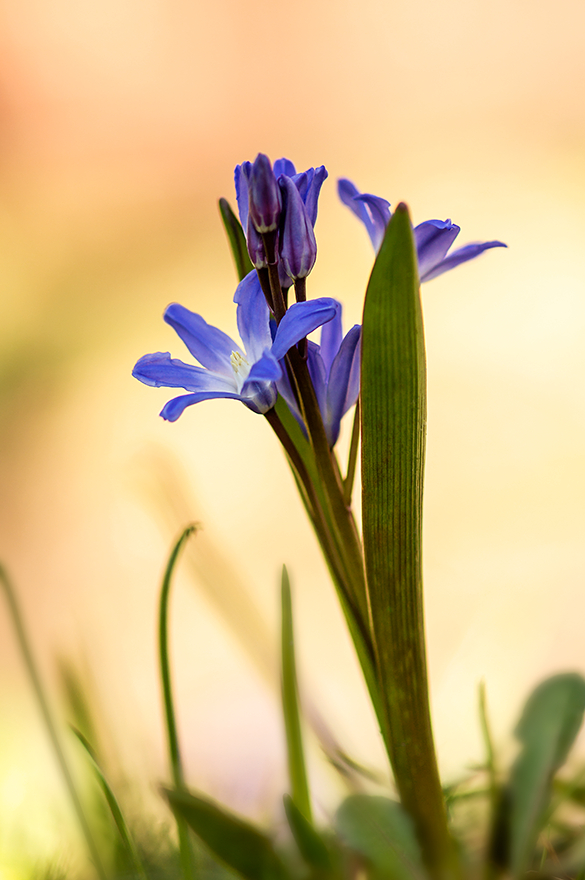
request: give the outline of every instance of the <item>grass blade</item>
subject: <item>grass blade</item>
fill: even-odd
[[[308,822],[312,823],[312,814],[305,762],[300,719],[295,657],[294,638],[290,584],[287,569],[283,565],[281,585],[282,617],[282,704],[287,747],[288,768],[292,799],[298,809]]]
[[[41,678],[33,655],[23,619],[12,584],[4,568],[0,564],[0,583],[3,587],[21,653],[58,764],[90,855],[100,880],[106,880],[107,876],[91,827],[87,818],[71,772],[49,704]]]
[[[72,730],[86,752],[103,793],[118,831],[129,862],[138,878],[142,880],[148,880],[146,873],[133,840],[129,833],[128,828],[119,804],[98,762],[97,757],[92,747],[84,735],[76,728],[72,726]]]
[[[189,536],[196,530],[197,526],[192,524],[185,528],[174,547],[169,558],[163,579],[159,605],[159,658],[170,763],[173,781],[177,789],[184,788],[184,779],[176,723],[172,691],[168,645],[168,611],[170,590],[173,573],[181,551]],[[196,872],[195,861],[187,827],[181,816],[177,814],[176,818],[179,841],[180,859],[184,880],[195,880]]]

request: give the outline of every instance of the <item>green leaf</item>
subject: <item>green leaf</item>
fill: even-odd
[[[235,262],[237,274],[240,281],[254,268],[248,255],[247,244],[244,232],[238,219],[234,213],[229,203],[224,197],[219,200],[219,206],[220,212]]]
[[[287,748],[288,767],[292,798],[296,805],[307,821],[311,824],[312,816],[310,798],[305,763],[299,710],[294,641],[291,594],[288,573],[283,565],[281,584],[282,620],[281,639],[282,675],[282,696],[283,714]]]
[[[332,867],[331,859],[327,848],[321,836],[307,820],[289,796],[285,795],[283,800],[285,811],[290,828],[301,855],[307,864],[319,871],[330,871]]]
[[[97,779],[101,787],[115,824],[118,830],[120,837],[128,862],[132,867],[137,878],[147,880],[147,876],[130,833],[121,809],[100,765],[96,754],[86,737],[76,728],[72,726],[72,730],[84,749],[90,761]]]
[[[511,770],[509,786],[509,855],[512,874],[516,877],[521,877],[531,865],[538,836],[543,826],[552,793],[552,781],[554,775],[564,762],[581,726],[585,709],[585,680],[577,673],[556,675],[542,682],[529,697],[515,732],[522,745],[522,749]]]
[[[337,811],[336,826],[338,833],[347,846],[366,860],[371,867],[374,876],[396,880],[420,880],[426,876],[421,859],[420,849],[416,838],[412,821],[402,808],[399,803],[386,798],[363,795],[355,795],[346,799]]]
[[[173,811],[185,821],[215,855],[227,865],[248,880],[288,880],[288,875],[269,838],[254,826],[204,798],[182,791],[163,789],[163,793],[168,800]]]
[[[371,624],[385,717],[382,730],[402,803],[414,820],[427,865],[437,876],[454,871],[455,856],[448,832],[444,801],[437,768],[430,717],[424,632],[421,543],[426,417],[426,365],[416,252],[407,206],[399,204],[390,222],[368,284],[363,316],[361,378],[363,539]]]
[[[175,568],[182,550],[188,539],[199,527],[195,524],[190,524],[183,531],[174,546],[169,557],[163,578],[160,595],[159,604],[158,634],[159,638],[159,662],[163,697],[170,765],[174,784],[180,788],[183,784],[183,770],[174,708],[169,655],[169,628],[168,623],[170,591]],[[184,880],[194,880],[196,873],[195,857],[187,829],[179,816],[176,816],[181,866]]]

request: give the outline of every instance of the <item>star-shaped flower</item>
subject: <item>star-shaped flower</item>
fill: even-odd
[[[177,420],[186,407],[204,400],[218,398],[232,398],[240,401],[256,413],[266,413],[274,406],[277,396],[276,382],[283,376],[281,362],[289,349],[318,327],[332,320],[340,308],[338,302],[328,297],[291,305],[272,336],[269,311],[255,271],[251,271],[238,286],[234,299],[237,304],[237,322],[243,348],[222,331],[206,323],[202,317],[178,304],[172,304],[165,311],[164,320],[172,326],[200,366],[188,364],[161,352],[143,356],[134,367],[133,376],[149,386],[183,388],[189,393],[172,399],[163,408],[160,415],[171,422]]]

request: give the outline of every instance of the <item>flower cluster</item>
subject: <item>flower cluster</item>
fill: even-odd
[[[142,356],[135,366],[132,374],[146,385],[183,388],[187,393],[168,401],[160,416],[174,422],[187,406],[212,398],[236,398],[256,413],[267,414],[275,405],[279,392],[299,422],[303,425],[299,403],[284,361],[288,352],[296,346],[307,366],[330,447],[338,439],[341,418],[357,401],[359,391],[360,325],[356,325],[343,337],[340,304],[329,297],[306,301],[305,280],[315,264],[317,249],[314,231],[321,187],[328,175],[324,165],[298,173],[292,162],[282,157],[272,166],[268,157],[260,153],[254,162],[245,162],[235,168],[235,186],[239,216],[254,270],[241,281],[233,298],[237,305],[237,323],[243,347],[195,313],[175,303],[165,310],[164,320],[172,326],[200,366],[187,364],[163,352]],[[429,220],[414,228],[420,281],[427,281],[493,247],[506,247],[499,241],[472,244],[448,253],[461,228],[449,221]],[[337,183],[340,198],[364,224],[377,253],[391,216],[390,203],[381,197],[359,192],[352,182],[343,178]],[[320,345],[305,339],[316,328],[322,327]],[[287,307],[287,291],[294,283],[297,302]]]
[[[324,165],[298,174],[292,162],[284,158],[276,161],[272,168],[268,157],[260,153],[254,163],[245,162],[236,167],[234,176],[238,209],[241,223],[245,232],[251,261],[257,269],[266,268],[270,262],[278,262],[280,283],[283,288],[290,287],[295,280],[306,277],[314,266],[317,250],[314,229],[317,216],[319,194],[323,183],[328,175]]]

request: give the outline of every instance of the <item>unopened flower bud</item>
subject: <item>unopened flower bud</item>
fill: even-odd
[[[302,198],[294,182],[286,176],[281,176],[278,181],[283,193],[285,204],[285,213],[280,246],[280,255],[286,273],[293,279],[305,277],[311,272],[316,259],[317,247],[313,227]]]
[[[249,207],[249,215],[256,230],[261,234],[277,230],[282,208],[282,200],[280,190],[269,159],[266,155],[259,153],[249,172],[248,183]]]

